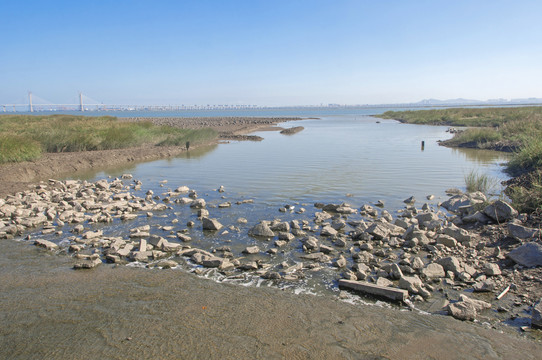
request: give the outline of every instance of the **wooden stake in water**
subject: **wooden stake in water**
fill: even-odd
[[[424,151],[425,142],[423,140],[421,143],[421,150]]]

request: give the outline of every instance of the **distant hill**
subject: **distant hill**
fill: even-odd
[[[483,101],[481,100],[466,99],[462,98],[455,99],[449,99],[445,100],[435,99],[424,99],[414,104],[419,105],[488,105],[490,104],[495,105],[528,104],[542,104],[542,98],[530,98],[508,99],[491,99]]]

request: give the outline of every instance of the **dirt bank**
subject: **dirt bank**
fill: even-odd
[[[46,153],[38,161],[4,164],[0,165],[0,196],[3,196],[25,190],[33,183],[50,178],[58,179],[79,171],[97,169],[134,162],[147,161],[175,156],[185,151],[186,147],[160,147],[149,145],[133,148],[111,150],[64,153]],[[260,130],[281,130],[276,124],[286,121],[299,120],[299,118],[245,118],[228,117],[224,118],[118,118],[122,121],[150,121],[157,125],[167,125],[176,127],[197,129],[206,128],[213,128],[219,132],[219,138],[223,140],[262,140],[245,134]]]

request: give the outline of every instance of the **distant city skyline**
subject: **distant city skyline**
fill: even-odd
[[[474,99],[478,100],[542,98],[542,50],[540,46],[542,2],[529,0],[511,1],[498,0],[458,1],[392,0],[383,2],[358,0],[239,1],[158,1],[122,0],[113,2],[29,1],[23,2],[5,2],[0,7],[4,16],[0,28],[3,40],[0,61],[0,104],[28,104],[28,92],[35,94],[35,103],[77,104],[80,91],[98,103],[145,105],[229,105],[282,106],[331,104],[366,105],[414,103],[427,99]]]

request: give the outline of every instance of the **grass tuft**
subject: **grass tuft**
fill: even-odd
[[[464,176],[465,180],[467,192],[481,192],[487,195],[493,190],[494,190],[497,184],[497,180],[486,175],[487,174],[481,174],[477,171],[473,170]]]

